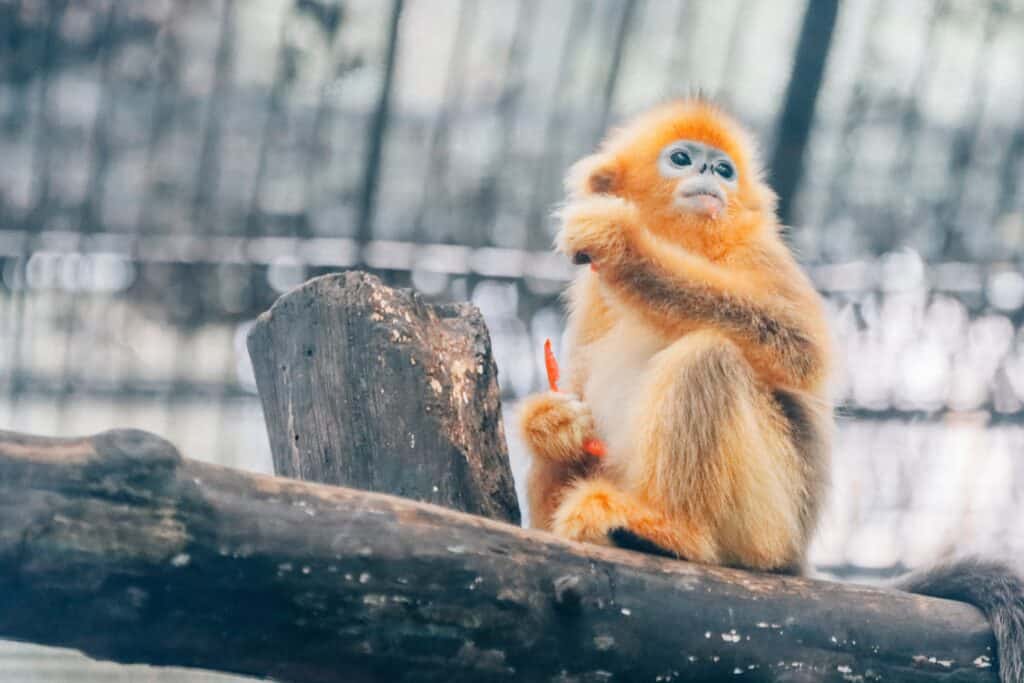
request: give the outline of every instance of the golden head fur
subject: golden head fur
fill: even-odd
[[[671,102],[639,115],[607,136],[596,153],[581,160],[571,168],[566,180],[570,200],[593,194],[615,195],[631,202],[642,212],[646,227],[661,237],[713,257],[734,245],[757,238],[762,231],[777,231],[777,222],[775,216],[776,196],[764,181],[763,169],[753,140],[744,127],[714,104],[702,99],[685,99]],[[723,151],[734,160],[738,173],[737,187],[729,192],[724,214],[715,218],[683,213],[673,209],[672,199],[676,183],[659,175],[657,162],[660,152],[671,142],[684,139],[699,141]]]

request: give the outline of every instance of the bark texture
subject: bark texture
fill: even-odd
[[[115,431],[84,439],[60,440],[0,432],[0,637],[78,648],[98,659],[200,667],[297,681],[723,681],[995,681],[992,633],[979,611],[962,604],[877,589],[705,567],[618,550],[563,542],[551,535],[392,496],[240,472],[184,459],[163,439],[139,431]]]
[[[315,278],[279,298],[271,309],[260,317],[249,336],[248,345],[262,401],[277,475],[395,494],[513,523],[520,520],[502,424],[497,369],[492,356],[488,332],[479,311],[470,304],[429,305],[416,292],[385,287],[376,276],[354,271]]]

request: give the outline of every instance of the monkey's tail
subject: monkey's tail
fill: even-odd
[[[997,648],[996,656],[1001,683],[1021,683],[1024,679],[1024,580],[1005,563],[972,558],[938,566],[899,580],[896,588],[916,594],[959,601],[974,605],[985,614],[994,632]]]

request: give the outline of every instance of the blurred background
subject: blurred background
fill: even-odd
[[[472,300],[485,312],[498,362],[515,473],[526,469],[513,415],[517,399],[542,385],[541,341],[560,336],[564,317],[558,298],[572,270],[549,250],[564,169],[595,146],[608,125],[663,99],[700,90],[730,108],[757,133],[791,243],[826,298],[843,357],[834,392],[841,409],[832,499],[811,559],[822,573],[859,580],[883,577],[955,550],[1021,556],[1024,543],[1024,273],[1024,3],[1020,0],[689,0],[0,0],[0,428],[63,436],[131,425],[167,436],[188,456],[257,471],[271,471],[268,443],[244,341],[250,323],[281,293],[314,275],[359,266],[438,300]],[[0,681],[199,680],[198,674],[93,663],[70,653],[0,642]]]

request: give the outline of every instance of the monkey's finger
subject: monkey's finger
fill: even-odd
[[[558,388],[557,384],[559,377],[559,367],[552,349],[552,344],[550,339],[546,339],[544,345],[545,366],[550,390],[557,392]]]

